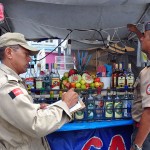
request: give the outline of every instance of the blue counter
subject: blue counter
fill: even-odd
[[[69,131],[78,130],[91,129],[104,128],[111,127],[122,126],[131,125],[133,124],[133,120],[109,120],[111,121],[107,121],[93,122],[82,122],[72,123],[68,123],[61,127],[58,131]]]

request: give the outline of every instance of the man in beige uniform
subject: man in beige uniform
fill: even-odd
[[[46,109],[40,106],[40,104],[34,104],[33,100],[27,91],[23,84],[22,80],[19,76],[19,74],[26,72],[28,65],[31,60],[30,55],[38,54],[38,51],[32,47],[28,45],[23,35],[19,33],[6,33],[0,37],[0,59],[2,63],[0,66],[0,150],[49,150],[50,148],[44,136],[57,130],[63,125],[71,120],[71,115],[69,109],[77,103],[78,99],[78,94],[72,89],[62,95],[62,102],[60,102],[56,105],[50,107]]]
[[[135,90],[134,91],[134,101],[132,111],[132,115],[134,122],[135,120],[134,130],[132,138],[132,145],[131,150],[150,150],[150,69],[149,65],[150,65],[149,63],[148,66],[143,69],[140,73],[134,85]],[[150,23],[147,23],[145,27],[145,33],[143,34],[137,29],[135,25],[129,24],[126,26],[128,27],[130,31],[135,32],[140,40],[142,48],[142,51],[145,52],[149,60],[150,60]]]

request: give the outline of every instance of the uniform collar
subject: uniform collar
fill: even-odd
[[[22,81],[21,77],[14,71],[10,68],[7,66],[3,64],[0,64],[0,70],[1,70],[7,74],[12,76],[18,79],[18,81]]]

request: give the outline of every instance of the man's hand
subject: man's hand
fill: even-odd
[[[136,26],[136,25],[131,24],[127,24],[127,29],[128,27],[129,31],[134,32],[136,33],[138,30]]]
[[[50,104],[43,103],[40,104],[40,109],[44,109]]]
[[[62,100],[66,103],[69,108],[73,107],[78,101],[78,99],[79,95],[73,90],[75,89],[72,89],[68,90],[69,91],[63,93],[62,96]]]
[[[141,41],[141,37],[142,39],[144,35],[140,32],[136,26],[136,25],[131,24],[127,24],[127,28],[130,29],[128,30],[135,33],[140,41]]]

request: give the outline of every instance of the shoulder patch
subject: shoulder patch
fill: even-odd
[[[10,92],[8,93],[11,98],[13,99],[17,96],[24,93],[22,91],[20,88],[15,88],[17,89],[14,89]]]
[[[146,89],[147,96],[148,95],[150,95],[150,84],[149,84]]]

